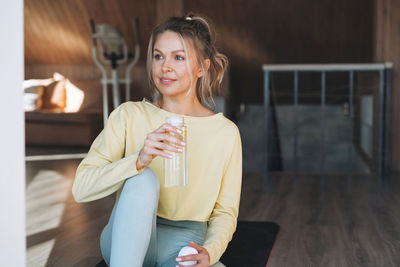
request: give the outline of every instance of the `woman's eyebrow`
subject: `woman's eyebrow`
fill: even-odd
[[[182,52],[186,52],[183,50],[176,50],[172,51],[172,53]],[[155,47],[154,51],[159,51],[157,52],[164,53],[162,51],[156,48]]]

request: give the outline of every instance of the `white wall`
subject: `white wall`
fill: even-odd
[[[0,265],[16,267],[25,266],[26,257],[25,246],[25,175],[24,152],[24,124],[21,87],[23,79],[24,62],[23,53],[23,0],[1,0],[0,5],[1,9],[0,16],[0,82],[1,86],[0,105]]]

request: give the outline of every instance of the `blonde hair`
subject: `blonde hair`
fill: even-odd
[[[154,43],[159,35],[167,31],[171,31],[177,33],[182,39],[184,46],[186,38],[192,44],[196,53],[197,64],[201,67],[203,74],[198,80],[196,87],[196,95],[200,102],[207,105],[213,110],[215,110],[215,103],[212,96],[221,93],[221,86],[224,74],[228,65],[228,60],[226,56],[218,52],[215,46],[215,33],[210,23],[204,17],[193,15],[189,15],[182,17],[172,17],[161,24],[155,27],[150,37],[147,53],[147,63],[146,65],[150,88],[161,100],[162,96],[156,87],[153,79],[152,70]],[[205,58],[210,60],[210,65],[207,71],[204,63]]]

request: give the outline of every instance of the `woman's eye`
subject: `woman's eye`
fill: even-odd
[[[163,58],[162,57],[162,56],[157,54],[153,56],[155,57],[154,58],[158,60]]]
[[[184,60],[184,57],[177,55],[175,58],[178,60]]]

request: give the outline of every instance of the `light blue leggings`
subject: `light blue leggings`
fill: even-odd
[[[107,264],[112,267],[122,267],[126,266],[133,267],[175,267],[177,264],[175,259],[178,255],[181,248],[188,245],[191,240],[202,246],[207,229],[207,222],[185,221],[173,221],[161,218],[156,216],[157,212],[160,186],[158,178],[149,168],[145,168],[143,172],[126,180],[119,198],[115,204],[108,223],[103,230],[101,235],[100,242],[101,251],[104,259]],[[223,266],[223,264],[217,263],[212,267]]]

